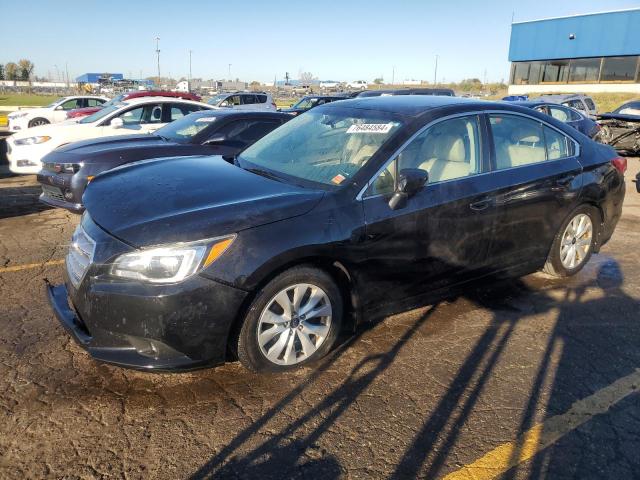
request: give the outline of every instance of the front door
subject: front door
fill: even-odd
[[[370,309],[382,303],[392,303],[416,297],[428,291],[474,278],[485,273],[497,212],[487,196],[491,189],[483,174],[488,150],[482,138],[481,117],[476,114],[443,120],[428,127],[415,137],[386,167],[370,184],[362,199],[365,221],[365,244],[368,259],[360,277],[363,287],[361,297],[364,310]],[[389,200],[395,189],[397,176],[404,168],[421,168],[429,173],[428,184],[410,199],[404,208],[391,210]]]

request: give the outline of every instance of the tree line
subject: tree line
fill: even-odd
[[[30,81],[34,70],[34,65],[29,59],[20,59],[17,63],[9,62],[4,65],[0,64],[0,80],[26,81]]]

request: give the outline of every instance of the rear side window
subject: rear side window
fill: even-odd
[[[267,101],[267,95],[256,95],[257,101],[256,103],[266,103]]]
[[[102,105],[102,104],[106,101],[101,99],[97,99],[89,98],[91,99],[87,99],[87,106],[90,107],[94,107]]]
[[[587,106],[590,110],[595,110],[596,108],[594,103],[591,98],[585,98],[585,102]]]
[[[256,104],[255,98],[255,95],[242,95],[242,101],[244,105]]]
[[[171,104],[170,121],[176,120],[196,111],[200,111],[200,107],[196,105],[180,104],[173,103],[175,104]]]
[[[571,100],[562,104],[578,110],[583,111],[585,110],[583,103],[579,100]]]
[[[563,134],[533,119],[512,115],[489,115],[495,150],[496,169],[498,170],[529,165],[562,158],[572,155],[572,142]]]

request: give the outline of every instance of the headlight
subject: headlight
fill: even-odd
[[[235,235],[231,235],[200,242],[175,244],[151,248],[125,254],[117,258],[111,267],[110,272],[112,276],[152,283],[174,283],[182,281],[211,264],[226,251],[235,239]]]
[[[49,136],[36,136],[32,137],[29,137],[21,139],[18,139],[14,140],[14,144],[17,145],[30,145],[43,143],[48,141],[52,138]]]
[[[80,169],[82,165],[81,164],[69,163],[64,163],[60,164],[56,163],[55,165],[54,163],[54,171],[60,173],[68,173],[72,174],[77,173]]]

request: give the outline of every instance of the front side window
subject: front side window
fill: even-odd
[[[242,101],[244,105],[251,105],[256,103],[255,100],[255,95],[242,95]]]
[[[422,169],[429,173],[428,184],[463,178],[479,173],[481,169],[481,151],[479,127],[479,121],[477,116],[469,116],[445,120],[429,127],[414,138],[373,182],[367,191],[366,196],[382,194],[389,194],[395,192],[395,181],[398,173],[405,169]]]
[[[339,186],[347,183],[400,128],[403,123],[388,114],[368,110],[332,109],[326,113],[314,109],[286,123],[281,127],[268,134],[246,150],[237,160],[243,168],[264,170],[325,185]]]
[[[495,148],[496,169],[500,170],[534,164],[566,157],[572,155],[569,139],[561,133],[533,119],[515,115],[495,114],[490,116],[490,122]]]
[[[573,108],[577,110],[584,111],[585,109],[584,105],[583,104],[580,100],[574,99],[576,100],[570,100],[562,104],[572,108]]]
[[[147,124],[162,123],[162,105],[158,104],[149,104],[141,106],[126,111],[119,115],[118,117],[122,119],[125,126]]]
[[[78,108],[82,108],[81,99],[72,99],[74,100],[69,100],[61,104],[62,109],[66,111]]]
[[[171,104],[170,119],[172,121],[179,119],[191,113],[196,112],[202,110],[198,105],[180,104],[175,103]]]

